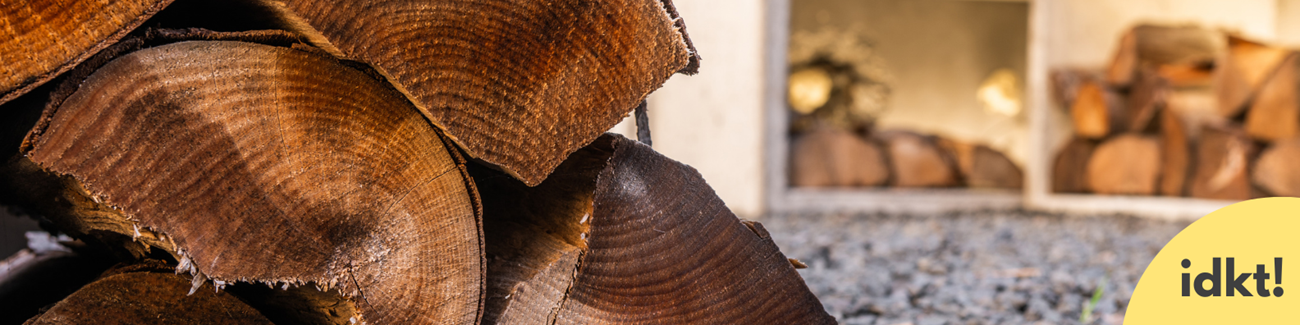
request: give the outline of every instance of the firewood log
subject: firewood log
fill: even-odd
[[[653,90],[675,72],[695,73],[699,61],[685,31],[684,24],[669,0],[558,1],[506,0],[372,1],[262,0],[258,1],[278,12],[294,30],[335,56],[368,63],[411,98],[414,103],[457,144],[476,160],[490,164],[532,185],[538,184],[566,157],[621,121]]]
[[[1074,101],[1070,107],[1070,116],[1073,123],[1074,132],[1077,136],[1094,139],[1100,139],[1114,132],[1125,130],[1125,120],[1129,116],[1125,112],[1124,101],[1122,97],[1104,84],[1096,80],[1090,80],[1083,83],[1079,88]]]
[[[834,187],[877,186],[885,184],[889,177],[889,169],[878,144],[869,141],[849,132],[830,128],[819,128],[800,136],[792,143],[791,156],[791,185],[797,187]]]
[[[1165,106],[1166,110],[1181,119],[1192,138],[1196,138],[1203,126],[1210,125],[1221,125],[1231,121],[1218,113],[1218,97],[1213,87],[1172,87],[1165,96]]]
[[[1058,193],[1083,193],[1088,191],[1086,172],[1089,161],[1096,146],[1096,142],[1090,139],[1075,137],[1060,148],[1053,163],[1052,180],[1052,191]]]
[[[938,146],[933,138],[905,131],[886,131],[877,133],[873,135],[882,142],[888,157],[892,177],[890,185],[898,187],[946,187],[959,185],[959,177],[955,161]]]
[[[1091,156],[1089,160],[1086,173],[1088,186],[1091,191],[1100,194],[1150,195],[1155,193],[1160,170],[1161,159],[1158,140],[1153,137],[1131,134],[1124,134],[1101,142]]]
[[[83,0],[62,1],[58,2],[46,1],[19,0],[4,4],[5,10],[0,11],[0,46],[0,60],[6,68],[0,70],[0,103],[5,103],[41,85],[114,43],[168,5],[172,0],[87,1]]]
[[[30,208],[70,235],[118,242],[142,255],[151,247],[167,252],[181,263],[176,268],[194,275],[196,285],[209,278],[217,285],[242,281],[285,287],[313,287],[339,292],[358,314],[340,317],[377,323],[475,323],[480,313],[484,275],[478,199],[458,154],[412,103],[364,66],[340,61],[304,46],[290,48],[235,41],[187,41],[145,48],[109,61],[82,80],[68,80],[24,142],[21,155],[7,160],[4,177]]]
[[[108,271],[99,279],[83,287],[53,306],[47,311],[25,323],[29,325],[60,324],[273,324],[255,309],[227,293],[216,291],[212,284],[204,284],[192,291],[190,279],[176,273],[167,265],[157,260],[141,264],[120,266]]]
[[[1086,82],[1092,80],[1100,80],[1103,78],[1100,72],[1081,69],[1060,69],[1051,72],[1050,77],[1053,95],[1057,102],[1061,104],[1063,108],[1069,108],[1075,100],[1078,94],[1078,89]]]
[[[1224,41],[1221,33],[1196,26],[1175,26],[1139,25],[1126,32],[1121,38],[1107,71],[1107,82],[1118,87],[1126,87],[1136,80],[1138,70],[1146,68],[1153,68],[1170,64],[1191,64],[1212,61],[1224,51]]]
[[[1020,168],[1002,153],[985,145],[975,144],[947,138],[939,138],[937,142],[956,163],[961,178],[966,186],[974,188],[996,188],[1019,189],[1023,187],[1023,174]]]
[[[1251,171],[1251,179],[1255,185],[1275,196],[1300,197],[1300,170],[1295,169],[1296,163],[1300,161],[1300,138],[1291,138],[1276,141],[1271,144],[1260,154]]]
[[[1300,98],[1296,94],[1300,91],[1300,87],[1297,83],[1297,54],[1291,53],[1279,66],[1272,75],[1266,79],[1260,89],[1258,94],[1251,103],[1247,112],[1244,129],[1252,138],[1263,141],[1273,141],[1290,138],[1300,135]]]
[[[1170,87],[1210,87],[1213,85],[1214,67],[1212,62],[1185,62],[1183,63],[1171,63],[1158,66],[1155,70],[1156,75],[1160,76]]]
[[[1258,93],[1263,82],[1275,71],[1290,52],[1282,48],[1268,46],[1257,42],[1234,36],[1229,36],[1229,49],[1224,57],[1220,59],[1216,65],[1214,82],[1219,103],[1218,108],[1219,115],[1226,118],[1233,118],[1239,115],[1245,108],[1248,101]]]
[[[1252,198],[1252,191],[1249,179],[1250,158],[1255,150],[1253,142],[1238,128],[1228,125],[1208,126],[1201,131],[1196,150],[1195,171],[1188,194],[1193,197],[1212,199],[1233,200],[1244,200]]]
[[[610,133],[570,156],[546,182],[532,188],[499,172],[477,166],[470,169],[484,200],[484,222],[489,278],[484,324],[573,324],[638,323],[688,324],[834,324],[800,278],[792,264],[778,249],[760,223],[736,219],[694,169],[664,157],[643,144]]]
[[[1186,196],[1186,186],[1189,174],[1192,169],[1191,145],[1187,128],[1183,119],[1171,110],[1165,109],[1159,113],[1161,170],[1159,194],[1167,196]]]
[[[1150,69],[1144,69],[1139,74],[1130,91],[1128,98],[1126,123],[1130,132],[1142,132],[1151,128],[1151,122],[1156,114],[1157,108],[1165,105],[1170,82],[1157,72]]]

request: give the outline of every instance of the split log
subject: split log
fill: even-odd
[[[473,158],[491,164],[533,186],[541,182],[563,159],[618,123],[651,92],[675,72],[695,73],[699,61],[685,31],[685,26],[669,0],[560,1],[504,0],[369,1],[259,0],[266,6],[275,10],[298,32],[308,36],[312,43],[338,57],[369,63],[412,99],[415,104]]]
[[[481,167],[470,167],[484,200],[484,225],[489,263],[488,290],[484,324],[586,324],[639,323],[690,324],[830,324],[834,323],[759,223],[739,220],[730,212],[694,169],[669,159],[632,140],[610,133],[570,156],[546,182],[532,188],[501,173]]]
[[[1099,81],[1091,80],[1083,83],[1079,88],[1075,100],[1070,107],[1070,114],[1076,136],[1094,139],[1102,138],[1113,132],[1117,132],[1125,129],[1124,119],[1128,118],[1122,103],[1124,99]]]
[[[191,280],[175,273],[165,263],[153,261],[147,263],[117,267],[106,272],[104,276],[82,288],[53,306],[49,310],[25,323],[29,325],[58,324],[196,324],[200,323],[223,324],[273,324],[257,311],[229,294],[216,291],[212,284],[205,284],[193,291]]]
[[[1196,152],[1196,167],[1189,191],[1189,196],[1201,198],[1228,200],[1244,200],[1252,198],[1252,189],[1249,180],[1249,162],[1254,150],[1254,144],[1241,130],[1226,126],[1206,127],[1199,136]]]
[[[1191,145],[1187,126],[1181,117],[1172,111],[1165,108],[1159,115],[1161,167],[1160,186],[1159,194],[1167,196],[1186,196],[1186,185],[1192,169]]]
[[[1149,69],[1145,69],[1140,73],[1130,91],[1128,98],[1126,123],[1129,132],[1142,132],[1151,128],[1152,121],[1158,108],[1165,105],[1167,94],[1170,86],[1168,81],[1160,74]]]
[[[1230,36],[1228,53],[1217,62],[1215,70],[1215,87],[1219,101],[1218,110],[1219,115],[1225,118],[1234,118],[1242,112],[1252,97],[1256,96],[1265,79],[1272,75],[1277,68],[1290,52],[1286,49],[1268,46],[1257,42],[1234,36]]]
[[[1052,90],[1055,98],[1063,107],[1067,108],[1071,106],[1075,100],[1077,96],[1079,88],[1086,82],[1092,80],[1098,80],[1102,79],[1101,74],[1097,72],[1093,71],[1078,69],[1062,69],[1052,71],[1050,77],[1052,84]]]
[[[180,262],[178,270],[193,273],[198,285],[208,278],[218,285],[239,281],[258,282],[283,287],[331,288],[346,296],[358,314],[340,316],[379,323],[475,323],[480,311],[484,275],[477,198],[456,150],[449,150],[440,133],[401,93],[367,72],[318,52],[234,41],[191,41],[146,48],[110,61],[83,80],[69,80],[24,142],[22,156],[11,158],[6,166],[7,178],[19,186],[29,209],[47,217],[70,235],[118,241],[143,253],[149,246],[169,252]]]
[[[944,187],[960,185],[954,159],[949,156],[938,146],[933,138],[905,131],[887,131],[880,132],[875,135],[883,144],[887,153],[892,176],[891,185],[898,187]]]
[[[791,158],[791,186],[800,187],[833,187],[878,186],[885,184],[889,177],[889,169],[879,145],[862,138],[852,133],[828,127],[823,127],[800,136],[792,143]]]
[[[1121,38],[1107,71],[1107,82],[1118,87],[1126,87],[1134,81],[1137,73],[1140,69],[1157,67],[1170,64],[1191,64],[1212,61],[1222,53],[1225,46],[1221,33],[1196,26],[1175,26],[1139,25],[1126,32]]]
[[[937,142],[956,163],[961,178],[966,186],[974,188],[996,188],[1019,189],[1023,188],[1023,173],[1019,167],[1001,152],[981,144],[973,144],[946,138],[940,138]]]
[[[1088,191],[1086,172],[1089,161],[1096,146],[1095,141],[1076,137],[1067,142],[1059,151],[1053,163],[1052,190],[1057,193],[1083,193]]]
[[[1251,178],[1254,184],[1266,191],[1273,196],[1300,197],[1300,171],[1296,167],[1296,163],[1300,161],[1300,138],[1291,138],[1275,142],[1261,153],[1251,172]]]
[[[6,3],[0,13],[0,60],[6,68],[0,70],[0,103],[5,103],[45,83],[117,41],[172,2],[168,0],[87,1],[79,0],[53,2],[46,1],[20,0]]]
[[[1207,125],[1218,125],[1229,123],[1229,120],[1218,113],[1218,106],[1219,100],[1215,91],[1212,87],[1179,87],[1170,89],[1166,94],[1165,106],[1166,110],[1181,119],[1192,138],[1196,138],[1201,128]]]
[[[1090,158],[1086,169],[1088,188],[1098,194],[1154,195],[1160,171],[1161,161],[1159,143],[1156,138],[1134,134],[1125,134],[1103,141],[1097,148]]]
[[[1189,62],[1187,63],[1174,63],[1162,65],[1156,68],[1155,73],[1167,82],[1170,87],[1211,87],[1213,84],[1214,69],[1213,62]]]
[[[1257,96],[1252,102],[1246,116],[1244,131],[1253,138],[1262,141],[1273,141],[1290,138],[1300,135],[1300,98],[1297,94],[1300,90],[1296,65],[1300,63],[1297,58],[1299,55],[1292,53],[1282,62],[1273,74],[1262,85]]]

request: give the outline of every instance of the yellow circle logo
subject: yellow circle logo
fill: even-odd
[[[1183,230],[1161,249],[1140,278],[1125,315],[1124,324],[1300,324],[1300,286],[1288,294],[1286,288],[1288,283],[1300,283],[1300,275],[1288,278],[1285,267],[1290,260],[1294,269],[1300,267],[1300,238],[1296,235],[1300,227],[1300,198],[1266,198],[1240,202],[1214,212],[1196,221]]]

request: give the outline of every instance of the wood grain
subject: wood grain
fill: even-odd
[[[115,42],[172,2],[171,0],[143,0],[97,1],[79,0],[57,1],[18,0],[5,2],[0,8],[0,62],[4,63],[0,70],[0,103],[8,102],[57,76]]]
[[[694,169],[664,157],[644,145],[611,133],[576,153],[541,185],[531,188],[496,171],[482,170],[474,172],[488,206],[511,207],[485,209],[485,227],[489,242],[518,241],[508,245],[490,245],[488,255],[497,258],[489,265],[502,265],[515,271],[489,274],[511,278],[490,287],[487,310],[486,324],[580,324],[830,324],[834,323],[759,223],[738,220],[717,197]]]
[[[145,264],[122,266],[107,271],[104,276],[80,289],[56,304],[42,314],[27,321],[25,325],[64,324],[224,324],[273,324],[256,310],[227,293],[216,291],[212,284],[206,284],[191,293],[192,284],[189,278],[174,273],[166,264],[148,260]]]
[[[116,58],[92,74],[60,104],[49,108],[38,127],[27,136],[25,156],[42,169],[63,176],[64,200],[73,202],[62,217],[81,220],[83,227],[138,237],[141,242],[168,250],[181,261],[180,270],[225,283],[244,281],[337,289],[359,307],[358,319],[379,323],[474,323],[479,316],[484,274],[477,197],[454,150],[449,152],[436,129],[398,92],[371,75],[320,53],[235,41],[189,41],[148,48]]]
[[[1153,195],[1156,191],[1161,160],[1158,140],[1153,137],[1131,134],[1124,134],[1103,141],[1091,155],[1087,167],[1088,188],[1098,194]]]
[[[540,183],[563,159],[618,123],[653,90],[675,72],[694,73],[699,60],[685,33],[685,27],[669,0],[553,1],[509,0],[430,0],[376,1],[266,0],[265,5],[273,8],[315,44],[338,56],[369,63],[412,98],[416,105],[472,157],[495,166],[533,186]]]

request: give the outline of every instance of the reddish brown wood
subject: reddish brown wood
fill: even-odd
[[[52,1],[17,0],[5,3],[0,10],[0,62],[5,66],[0,71],[0,103],[8,102],[48,81],[117,41],[172,2],[167,0],[88,1],[84,0]]]
[[[175,274],[168,265],[156,261],[128,266],[120,266],[107,272],[99,279],[87,285],[61,301],[42,314],[27,321],[26,325],[61,324],[273,324],[257,311],[229,294],[217,291],[211,284],[206,284],[192,291],[191,279]]]
[[[1125,111],[1122,97],[1097,80],[1091,80],[1083,83],[1079,88],[1074,101],[1070,107],[1070,114],[1076,136],[1094,139],[1102,138],[1113,132],[1117,132],[1125,129],[1124,120],[1128,117]]]
[[[947,138],[939,138],[937,142],[955,162],[964,184],[974,188],[998,188],[1019,189],[1023,187],[1023,174],[1020,168],[1002,153],[983,144],[974,144]]]
[[[1253,138],[1262,141],[1274,141],[1291,138],[1300,135],[1300,98],[1297,94],[1300,90],[1298,83],[1297,64],[1300,64],[1299,55],[1292,53],[1282,62],[1272,75],[1265,80],[1247,112],[1244,128],[1245,132]]]
[[[834,324],[834,319],[827,315],[785,256],[780,252],[760,223],[738,220],[723,204],[694,169],[671,160],[634,141],[615,135],[606,135],[574,155],[557,169],[555,175],[533,189],[503,174],[480,168],[472,171],[484,198],[490,277],[485,323],[625,324],[629,323],[694,324]]]
[[[1088,163],[1096,146],[1096,141],[1077,137],[1072,139],[1059,149],[1053,164],[1052,181],[1052,191],[1059,193],[1082,193],[1088,191],[1086,173]]]
[[[1107,72],[1107,82],[1118,87],[1126,87],[1136,80],[1138,71],[1144,69],[1155,69],[1160,66],[1185,64],[1196,65],[1213,60],[1221,55],[1225,48],[1222,33],[1193,25],[1178,26],[1148,25],[1138,25],[1129,30],[1121,38]]]
[[[1233,200],[1245,200],[1253,197],[1249,180],[1250,170],[1250,158],[1254,151],[1254,144],[1241,130],[1231,126],[1209,126],[1202,130],[1196,149],[1196,167],[1188,194],[1193,197],[1212,199]]]
[[[1164,106],[1171,83],[1154,70],[1146,69],[1140,72],[1135,83],[1131,88],[1128,98],[1126,124],[1129,132],[1141,132],[1151,128],[1152,122],[1159,107]]]
[[[417,106],[472,157],[495,166],[533,186],[541,182],[563,159],[621,121],[634,107],[675,72],[695,73],[699,61],[685,31],[685,26],[669,0],[551,1],[515,0],[432,0],[374,1],[262,0],[263,4],[277,11],[296,31],[309,36],[311,42],[337,56],[369,63],[409,96]]]
[[[1300,197],[1300,169],[1295,168],[1300,159],[1300,137],[1276,141],[1262,152],[1251,170],[1251,180],[1256,185],[1274,196]]]
[[[836,187],[877,186],[885,184],[889,178],[889,169],[879,145],[849,132],[830,128],[819,128],[797,137],[791,147],[791,186],[800,187]]]
[[[945,187],[959,185],[960,178],[957,170],[956,161],[937,145],[934,138],[904,131],[888,131],[875,134],[876,138],[880,139],[887,153],[891,170],[892,179],[890,185],[900,187]]]
[[[248,281],[288,287],[299,286],[334,288],[358,306],[356,319],[380,323],[474,323],[479,316],[484,274],[476,195],[454,150],[449,152],[436,128],[400,93],[370,74],[317,52],[234,41],[191,41],[146,48],[113,60],[81,82],[69,81],[73,93],[53,103],[26,141],[25,158],[9,161],[29,179],[42,180],[57,175],[54,195],[35,197],[30,205],[74,235],[116,233],[168,252],[181,261],[177,269],[225,283]],[[47,194],[36,182],[27,185]]]
[[[1273,73],[1290,52],[1284,49],[1268,46],[1264,44],[1239,37],[1233,36],[1229,38],[1229,50],[1216,64],[1214,85],[1219,102],[1218,109],[1219,115],[1226,118],[1236,117],[1245,109],[1247,104],[1258,92],[1265,79]]]
[[[1182,118],[1170,110],[1166,109],[1159,114],[1160,136],[1161,172],[1159,194],[1167,196],[1186,196],[1186,185],[1192,168],[1191,145],[1187,127]]]
[[[1155,193],[1160,170],[1161,159],[1158,140],[1152,137],[1133,134],[1124,134],[1104,141],[1098,146],[1091,156],[1087,166],[1088,188],[1095,193],[1106,194],[1150,195]]]

